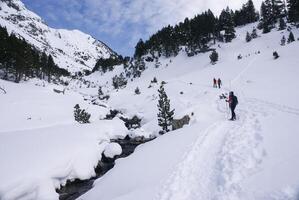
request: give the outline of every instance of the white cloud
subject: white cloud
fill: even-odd
[[[233,9],[241,8],[239,7],[248,0],[150,0],[152,1],[144,0],[108,0],[110,1],[102,0],[84,0],[84,17],[91,18],[98,21],[103,29],[102,32],[110,32],[116,34],[124,33],[123,32],[128,24],[136,24],[136,26],[143,26],[145,32],[149,34],[166,25],[170,24],[174,24],[182,20],[186,17],[192,17],[197,14],[210,8],[215,14],[219,14],[221,10],[228,5]],[[255,0],[256,9],[260,7],[261,0]],[[72,1],[73,7],[77,7],[78,1]]]
[[[133,47],[140,37],[146,38],[151,34],[155,33],[159,29],[169,24],[175,24],[183,20],[187,17],[191,18],[191,17],[204,11],[210,9],[217,15],[227,6],[233,9],[239,9],[243,3],[247,3],[247,0],[57,0],[57,3],[62,7],[57,9],[61,10],[60,16],[61,14],[66,22],[73,23],[77,27],[81,27],[85,30],[91,31],[98,36],[102,34],[108,35],[116,40],[120,37],[124,37],[127,38],[127,46]],[[259,9],[262,0],[253,0],[257,9]],[[54,15],[49,17],[55,19]]]

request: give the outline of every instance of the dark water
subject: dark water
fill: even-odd
[[[115,156],[115,158],[107,158],[103,155],[96,168],[95,167],[96,176],[86,180],[81,180],[77,179],[73,181],[67,181],[66,185],[61,187],[61,188],[56,190],[56,191],[59,195],[59,199],[62,200],[73,200],[85,193],[93,187],[93,184],[96,179],[102,176],[108,171],[114,167],[115,161],[117,159],[126,157],[133,153],[136,147],[141,144],[145,143],[152,140],[153,139],[130,139],[126,138],[124,139],[119,139],[111,140],[111,142],[115,142],[119,144],[122,148],[122,154],[118,156]]]

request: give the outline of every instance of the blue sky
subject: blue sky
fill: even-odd
[[[135,45],[140,38],[147,39],[152,34],[164,26],[182,21],[186,17],[191,17],[209,8],[217,14],[228,5],[233,9],[240,8],[243,3],[247,2],[247,0],[22,0],[26,7],[41,16],[48,25],[55,28],[78,29],[104,42],[114,50],[123,55],[127,55],[131,56],[133,54]],[[259,7],[261,0],[254,0],[257,9]]]

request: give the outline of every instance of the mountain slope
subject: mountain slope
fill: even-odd
[[[175,58],[164,60],[161,68],[157,69],[153,68],[146,70],[140,79],[128,84],[125,89],[112,95],[110,102],[112,106],[132,113],[137,112],[146,119],[143,125],[145,132],[152,130],[158,131],[156,115],[157,111],[156,107],[157,101],[155,97],[158,84],[151,88],[147,88],[154,76],[160,81],[167,81],[165,87],[173,108],[175,108],[176,119],[186,114],[194,113],[190,125],[162,136],[150,143],[139,147],[133,155],[126,159],[119,160],[113,169],[103,177],[97,180],[93,189],[78,199],[83,200],[92,200],[100,198],[104,200],[133,200],[137,199],[152,200],[249,200],[253,199],[258,200],[268,199],[275,200],[293,200],[298,199],[299,177],[297,170],[299,166],[298,153],[299,111],[298,94],[299,83],[295,80],[299,73],[298,62],[298,53],[299,45],[298,41],[280,47],[280,40],[283,35],[288,36],[288,31],[278,31],[274,30],[268,34],[263,34],[249,43],[245,42],[246,31],[250,32],[255,24],[251,24],[237,29],[237,38],[231,43],[215,45],[220,57],[219,62],[214,66],[209,63],[208,53],[189,58],[184,53]],[[219,94],[228,93],[232,89],[238,97],[239,101],[237,108],[237,121],[233,122],[227,120],[230,114],[225,101],[219,99]],[[224,85],[223,89],[216,89],[212,87],[212,81],[214,77],[223,79]],[[130,96],[138,85],[142,95]],[[272,55],[273,51],[277,51],[281,58],[274,60]],[[292,29],[293,33],[298,37],[298,29]],[[236,58],[239,54],[243,57],[240,61]]]
[[[20,0],[0,0],[0,25],[7,28],[8,32],[18,35],[37,48],[41,51],[46,51],[47,54],[51,54],[54,58],[55,63],[71,72],[81,71],[85,69],[91,70],[99,58],[106,58],[116,54],[107,45],[78,30],[74,30],[56,29],[48,27],[40,17],[26,8]]]

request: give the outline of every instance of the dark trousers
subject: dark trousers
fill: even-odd
[[[231,120],[236,120],[236,116],[235,111],[236,106],[232,106],[230,107],[232,116],[231,115]]]

